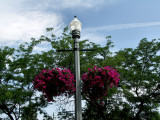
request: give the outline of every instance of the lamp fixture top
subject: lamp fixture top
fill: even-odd
[[[70,28],[71,32],[74,30],[79,30],[77,31],[81,32],[81,28],[82,24],[81,23],[77,18],[75,15],[74,18],[71,22],[70,24]]]

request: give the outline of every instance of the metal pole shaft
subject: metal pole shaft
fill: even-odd
[[[81,88],[80,73],[80,63],[79,48],[79,40],[80,39],[76,38],[74,40],[74,49],[75,63],[75,71],[76,85],[76,89],[75,104],[75,116],[76,120],[82,120],[82,116],[81,105]]]

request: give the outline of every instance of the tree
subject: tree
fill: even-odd
[[[160,47],[160,43],[155,39],[150,42],[145,39],[141,40],[137,48],[136,49],[128,48],[119,51],[112,56],[111,48],[114,46],[111,40],[108,39],[112,38],[109,36],[105,38],[109,41],[107,41],[105,46],[103,47],[88,40],[80,40],[80,49],[97,49],[97,51],[87,52],[80,52],[81,64],[81,74],[86,73],[88,68],[93,68],[95,65],[99,67],[107,66],[111,66],[117,69],[120,74],[121,78],[118,88],[113,88],[109,90],[107,96],[102,100],[103,104],[100,103],[100,101],[92,102],[83,95],[82,98],[86,101],[86,105],[83,109],[83,119],[85,120],[89,119],[94,120],[117,120],[120,118],[123,120],[136,120],[149,119],[153,120],[159,118],[160,116],[157,109],[159,106],[160,101],[159,100],[160,95],[159,90],[160,64],[160,57],[159,53]],[[65,28],[61,36],[57,37],[52,33],[54,29],[50,28],[46,28],[50,35],[42,35],[38,40],[32,38],[30,43],[25,43],[20,45],[19,48],[12,48],[6,47],[0,48],[0,108],[0,114],[6,114],[10,120],[16,119],[29,120],[37,119],[38,113],[44,114],[44,119],[55,119],[49,115],[42,109],[53,103],[48,103],[46,99],[42,93],[38,97],[35,91],[33,89],[32,82],[37,74],[43,69],[49,69],[58,67],[67,68],[71,70],[74,74],[74,54],[71,52],[58,52],[55,50],[62,49],[73,49],[73,41],[68,31],[68,28]],[[34,52],[35,47],[42,43],[46,43],[52,48],[47,51],[38,52]],[[72,114],[68,111],[64,109],[58,116],[61,119],[74,118],[73,113]]]
[[[32,38],[30,43],[25,43],[20,45],[19,48],[13,48],[5,47],[0,49],[0,80],[1,82],[0,87],[1,91],[0,98],[0,113],[5,114],[11,119],[15,119],[17,120],[21,118],[22,119],[37,119],[38,112],[43,113],[46,118],[47,114],[41,109],[47,106],[52,103],[48,103],[44,97],[43,94],[38,97],[34,91],[33,89],[32,82],[37,74],[43,69],[53,68],[58,67],[68,68],[72,70],[73,73],[74,71],[74,64],[73,59],[74,54],[71,52],[64,53],[56,52],[57,49],[73,49],[73,41],[68,31],[68,28],[64,28],[64,30],[61,37],[56,37],[52,32],[53,28],[47,28],[47,32],[49,32],[50,36],[45,37],[47,36],[42,35],[39,39],[35,40],[37,39]],[[44,42],[48,42],[48,44],[53,48],[45,52],[43,51],[39,53],[34,53],[34,48]],[[89,54],[93,56],[91,57],[86,57],[85,53],[80,53],[82,59],[81,62],[82,66],[82,71],[85,71],[86,65],[86,60],[90,61],[94,55],[95,57],[97,53],[91,53]],[[88,40],[84,40],[80,42],[81,49],[82,48],[93,48],[97,46],[99,46],[93,43],[89,43]],[[88,63],[87,66],[89,66],[96,61],[92,61],[89,65]]]
[[[0,89],[1,93],[0,94],[0,112],[1,114],[5,114],[12,120],[16,119],[17,120],[21,118],[21,119],[26,120],[30,120],[37,119],[37,112],[43,113],[46,117],[47,115],[42,109],[42,108],[47,106],[49,103],[46,102],[44,97],[42,94],[40,97],[36,97],[32,86],[32,82],[36,74],[37,75],[38,74],[40,70],[44,68],[45,66],[48,67],[51,61],[44,61],[42,60],[46,58],[46,53],[40,54],[33,54],[33,48],[42,41],[43,41],[42,36],[41,39],[36,41],[35,39],[32,39],[32,42],[30,43],[21,44],[18,49],[8,48],[10,47],[5,47],[0,49],[0,82],[1,80]],[[49,56],[52,53],[48,53]]]
[[[158,109],[157,111],[159,100],[160,90],[160,86],[159,82],[160,72],[159,73],[160,67],[159,65],[160,61],[160,56],[158,53],[160,49],[160,43],[156,40],[155,39],[150,42],[146,39],[142,39],[136,49],[126,49],[123,51],[121,51],[117,54],[123,54],[126,59],[125,60],[122,64],[123,70],[122,72],[121,70],[122,78],[123,79],[124,79],[122,86],[124,96],[126,100],[126,104],[130,106],[130,112],[134,113],[132,118],[133,120],[142,119],[153,119],[155,114],[158,114]]]
[[[126,48],[123,50],[118,51],[115,56],[111,57],[110,56],[106,57],[106,60],[102,62],[103,67],[104,66],[112,66],[118,69],[119,74],[120,72],[121,79],[118,88],[114,90],[112,89],[104,101],[104,105],[102,106],[101,106],[97,103],[95,103],[87,102],[87,106],[84,113],[84,119],[87,119],[91,117],[93,119],[101,118],[102,120],[106,120],[108,119],[113,120],[122,119],[127,120],[125,119],[134,120],[141,120],[145,119],[149,120],[154,119],[158,119],[159,117],[158,109],[159,105],[160,89],[159,85],[160,71],[159,73],[160,67],[160,57],[159,53],[160,47],[160,43],[155,39],[149,42],[147,39],[142,39],[136,49],[128,48]]]

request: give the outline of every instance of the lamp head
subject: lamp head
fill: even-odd
[[[76,16],[73,17],[75,18],[71,21],[70,25],[70,29],[73,37],[76,38],[74,37],[79,36],[80,39],[81,25],[82,27],[82,25],[80,21],[78,20]]]

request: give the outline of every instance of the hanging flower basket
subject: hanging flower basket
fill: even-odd
[[[102,100],[105,95],[106,97],[109,88],[116,87],[117,87],[119,80],[120,80],[118,72],[112,67],[109,66],[103,67],[100,68],[95,66],[93,69],[87,69],[90,71],[82,75],[81,79],[82,79],[83,84],[82,93],[86,96],[92,101]]]
[[[61,70],[58,68],[54,69],[51,69],[43,70],[39,73],[40,74],[36,76],[33,82],[34,89],[35,89],[44,93],[46,98],[49,100],[47,101],[54,101],[53,97],[59,96],[62,95],[70,95],[74,93],[75,89],[74,84],[73,85],[74,81],[75,83],[74,76],[71,72],[70,70],[64,69]]]

